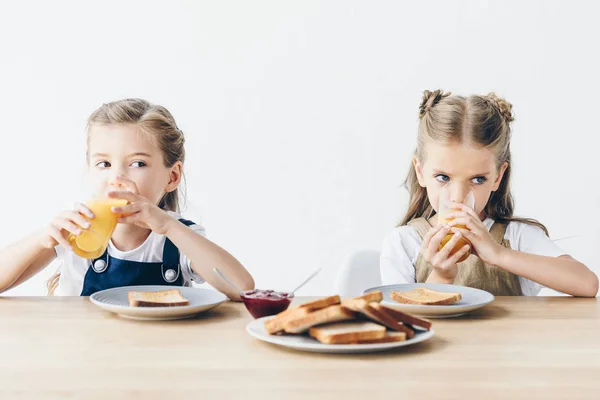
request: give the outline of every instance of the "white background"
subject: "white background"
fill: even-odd
[[[513,103],[516,116],[513,139],[515,174],[513,185],[518,215],[537,218],[549,227],[552,237],[579,236],[561,243],[576,257],[599,272],[600,248],[598,169],[598,114],[600,86],[597,40],[600,35],[599,6],[591,2],[555,1],[439,2],[303,1],[139,1],[58,1],[46,2],[5,2],[0,8],[0,136],[0,171],[2,179],[0,247],[47,223],[62,208],[86,197],[84,188],[85,120],[101,103],[128,97],[141,97],[168,107],[187,136],[188,218],[204,223],[210,238],[238,257],[254,276],[260,288],[290,289],[318,265],[326,270],[300,294],[325,294],[332,291],[335,275],[345,257],[359,248],[379,249],[383,238],[402,216],[408,197],[401,187],[415,142],[418,106],[423,90],[441,88],[463,95],[495,91]],[[16,294],[45,294],[43,282],[52,271],[48,269],[11,293]]]

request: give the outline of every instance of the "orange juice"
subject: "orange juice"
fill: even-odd
[[[469,250],[457,261],[462,262],[466,260],[470,256],[471,252],[470,250],[472,246],[471,242],[462,236],[458,241],[450,253],[450,257],[460,250],[463,246],[468,245],[470,246]],[[444,237],[440,243],[438,251],[442,249],[453,237],[454,233],[451,232],[444,236]],[[445,219],[443,212],[438,215],[438,224],[446,224],[453,220],[453,218]],[[464,229],[469,229],[464,225],[456,225],[453,227]]]
[[[111,207],[118,206],[125,206],[128,200],[104,198],[87,200],[85,204],[94,214],[95,218],[89,219],[84,216],[90,223],[90,227],[82,231],[80,235],[76,235],[70,234],[68,238],[69,243],[72,245],[74,253],[81,257],[88,259],[93,259],[101,256],[104,252],[107,246],[117,224],[119,215],[115,214],[111,211]]]

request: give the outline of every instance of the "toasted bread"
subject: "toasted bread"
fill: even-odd
[[[310,311],[322,309],[333,305],[340,304],[340,295],[335,295],[302,304],[297,307],[301,308],[305,308]]]
[[[284,331],[285,323],[289,320],[306,316],[310,312],[308,308],[295,307],[284,311],[278,314],[274,317],[265,321],[264,326],[267,333],[271,335],[279,333]]]
[[[344,299],[342,300],[341,304],[346,307],[351,309],[354,311],[359,312],[358,308],[363,300],[368,303],[375,302],[381,302],[383,298],[381,290],[376,292],[371,292],[361,296],[352,298]]]
[[[311,327],[323,324],[348,320],[352,320],[356,318],[356,314],[349,309],[340,305],[334,305],[315,311],[311,312],[306,315],[284,320],[284,329],[286,333],[301,333],[306,331]]]
[[[128,292],[128,300],[131,307],[165,307],[184,306],[189,304],[189,301],[183,297],[178,289],[150,292],[142,292],[132,291]]]
[[[412,338],[414,335],[414,331],[410,328],[406,326],[401,322],[399,322],[391,316],[384,310],[377,310],[364,300],[354,300],[347,306],[353,311],[358,312],[374,322],[384,325],[392,330],[406,333],[408,338]],[[371,303],[375,305],[380,303]]]
[[[397,321],[402,323],[410,327],[416,326],[428,330],[430,329],[432,324],[429,320],[413,316],[382,305],[378,303],[370,303],[370,306],[379,311],[385,312]]]
[[[285,322],[289,320],[307,315],[309,312],[321,309],[333,305],[340,304],[340,296],[335,295],[302,304],[298,306],[289,308],[286,310],[278,314],[273,318],[264,322],[265,330],[271,335],[283,332]]]
[[[400,292],[392,291],[390,297],[395,301],[408,304],[429,305],[450,305],[462,299],[460,293],[440,292],[421,287],[422,288],[417,288],[407,292]]]
[[[375,344],[395,342],[404,341],[406,340],[406,333],[402,332],[388,331],[384,337],[379,339],[367,340],[362,340],[358,341],[358,344]]]
[[[363,341],[382,340],[386,335],[386,327],[370,322],[354,322],[345,322],[330,324],[319,327],[312,327],[309,331],[310,336],[325,344],[351,344]]]

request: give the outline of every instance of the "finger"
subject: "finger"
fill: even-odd
[[[72,250],[72,247],[68,241],[64,236],[60,229],[55,226],[51,226],[50,231],[50,236],[60,245],[69,250]]]
[[[84,204],[80,203],[77,203],[75,209],[76,210],[80,213],[91,219],[93,219],[95,216],[92,210]]]
[[[451,232],[456,233],[460,233],[468,240],[472,241],[477,238],[477,235],[472,231],[467,229],[463,229],[454,227],[451,230]]]
[[[137,186],[133,181],[124,177],[118,176],[115,179],[115,181],[118,185],[123,187],[127,190],[135,194],[139,193]]]
[[[140,203],[131,203],[125,206],[115,206],[111,207],[111,212],[115,213],[113,214],[130,215],[138,212],[142,209]]]
[[[442,229],[444,228],[444,225],[437,225],[428,230],[423,239],[422,248],[426,248],[428,247],[432,237],[436,234]]]
[[[475,210],[467,205],[460,203],[454,203],[454,207],[453,207],[470,215],[478,220],[481,220],[475,211]]]
[[[62,214],[62,218],[63,218],[78,225],[80,228],[87,229],[90,227],[90,222],[81,214],[77,211],[67,211]]]
[[[455,210],[451,211],[449,211],[443,215],[445,219],[458,218],[462,218],[467,217],[470,215],[469,214],[461,210]]]
[[[432,236],[439,232],[444,226],[442,225],[437,225],[435,226],[429,230],[427,232],[423,237],[423,241],[421,244],[421,249],[420,253],[424,255],[426,250],[429,246],[429,242],[431,241]]]
[[[111,198],[127,200],[132,203],[137,201],[141,198],[136,194],[128,191],[112,191],[108,193],[108,197]]]
[[[453,234],[452,238],[448,241],[438,253],[438,256],[440,261],[445,260],[449,257],[450,252],[454,249],[455,246],[462,237],[462,234],[459,232]]]
[[[450,265],[454,265],[457,264],[460,259],[466,254],[470,247],[468,244],[462,247],[462,248],[449,258],[448,258],[446,262]]]
[[[62,231],[63,230],[76,236],[81,234],[82,233],[82,229],[81,227],[77,225],[69,219],[64,219],[60,218],[53,223],[53,227],[57,228],[57,229]]]
[[[118,222],[123,224],[127,224],[141,226],[145,227],[146,225],[141,221],[139,217],[139,213],[136,213],[136,214],[128,216],[118,218]]]
[[[456,218],[449,222],[448,225],[452,228],[456,227],[458,225],[462,226],[466,226],[470,231],[477,229],[477,225],[474,222],[470,217],[466,217],[462,218]]]
[[[428,247],[429,250],[435,252],[433,253],[437,253],[438,251],[439,246],[442,240],[450,231],[450,227],[446,225],[445,225],[432,237]]]

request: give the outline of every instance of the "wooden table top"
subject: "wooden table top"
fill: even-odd
[[[176,321],[146,322],[123,319],[97,308],[86,297],[0,297],[0,398],[144,399],[216,398],[264,399],[327,398],[359,399],[402,398],[436,399],[495,398],[600,399],[600,304],[599,300],[562,297],[499,297],[490,305],[460,318],[432,320],[436,335],[428,341],[389,352],[358,355],[315,354],[289,350],[256,340],[245,332],[245,326],[252,319],[242,304],[229,302],[193,319]],[[305,302],[310,298],[296,298],[295,303]]]

